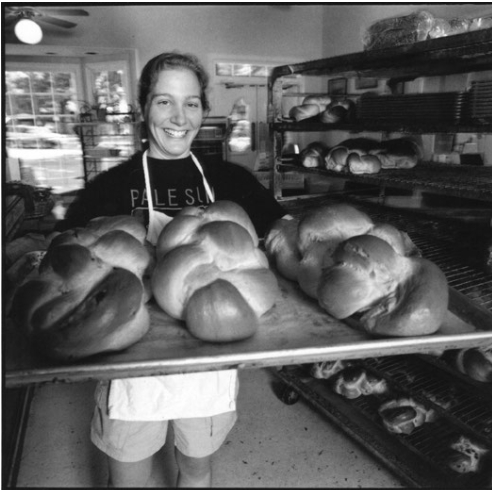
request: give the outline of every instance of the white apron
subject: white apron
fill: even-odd
[[[148,377],[119,379],[111,381],[108,402],[109,418],[133,421],[154,421],[198,417],[207,417],[236,410],[236,389],[238,381],[236,370],[223,370],[217,371]],[[149,211],[149,221],[147,239],[155,246],[161,230],[173,219],[165,214],[154,210],[148,168],[146,151],[143,155],[143,165]],[[192,159],[202,176],[205,189],[211,202],[215,201],[212,189],[206,179],[202,168],[195,156],[191,154]]]

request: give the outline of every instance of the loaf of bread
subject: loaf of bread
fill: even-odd
[[[307,168],[311,168],[322,167],[324,163],[324,159],[329,149],[324,143],[318,141],[309,144],[301,151],[300,155],[300,159],[301,165]]]
[[[38,352],[55,359],[70,361],[87,357],[101,352],[121,350],[138,341],[148,330],[150,323],[142,278],[152,266],[152,258],[144,244],[146,231],[144,226],[132,217],[126,216],[96,218],[84,228],[73,229],[59,235],[53,239],[35,274],[18,289],[13,300],[12,314],[16,322],[25,328]]]
[[[443,321],[448,307],[448,291],[447,280],[443,273],[434,263],[419,257],[405,257],[397,253],[389,243],[375,236],[363,235],[350,238],[339,245],[332,255],[333,265],[324,268],[318,285],[317,296],[322,307],[335,318],[344,319],[356,313],[362,313],[360,323],[370,334],[388,336],[402,336],[425,335],[437,332]]]
[[[265,255],[258,247],[258,237],[248,216],[240,206],[230,201],[217,201],[203,210],[195,207],[185,208],[163,229],[156,245],[157,263],[152,276],[152,290],[158,305],[172,317],[184,321],[191,334],[204,341],[225,342],[247,339],[258,330],[260,317],[272,308],[279,293],[278,284]]]
[[[437,415],[434,409],[430,408],[426,408],[423,404],[419,403],[411,398],[399,398],[385,402],[379,407],[378,412],[382,419],[384,427],[390,432],[398,434],[411,434],[417,428],[421,426],[425,423],[433,422],[437,419]]]
[[[305,119],[317,116],[324,111],[329,104],[330,104],[332,99],[328,96],[319,96],[313,95],[305,97],[301,105],[293,107],[289,112],[289,116],[297,122],[301,121]]]

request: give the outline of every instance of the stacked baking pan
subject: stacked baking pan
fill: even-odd
[[[478,81],[472,82],[468,95],[468,101],[463,113],[463,119],[475,123],[488,123],[492,122],[492,80],[487,81]]]
[[[357,111],[358,119],[365,120],[383,120],[387,122],[440,123],[459,123],[463,106],[466,100],[466,92],[446,92],[441,93],[406,94],[402,95],[380,95],[368,93],[361,96],[358,102]]]

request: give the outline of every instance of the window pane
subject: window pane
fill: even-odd
[[[30,80],[28,74],[24,72],[6,72],[6,85],[7,91],[15,94],[30,93]]]
[[[13,114],[18,114],[16,115],[23,114],[31,115],[34,113],[32,103],[31,96],[29,95],[27,96],[23,95],[21,96],[16,96],[13,102]]]
[[[34,113],[41,114],[51,114],[55,113],[55,109],[52,96],[51,95],[47,96],[35,96],[33,97],[36,109]]]
[[[53,73],[53,85],[55,92],[61,93],[62,92],[73,92],[75,89],[72,82],[72,75],[69,73]]]
[[[32,88],[33,92],[40,93],[51,93],[51,73],[47,72],[31,72]]]

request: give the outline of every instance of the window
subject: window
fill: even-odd
[[[17,163],[20,180],[33,185],[51,187],[53,194],[76,190],[83,186],[83,170],[82,151],[80,141],[73,128],[79,114],[81,79],[78,65],[31,63],[7,63],[5,67],[5,82],[6,92],[4,97],[6,136],[5,143],[9,160]]]
[[[130,95],[129,64],[125,59],[121,61],[106,61],[86,63],[85,66],[86,80],[90,93],[88,97],[88,102],[97,112],[99,119],[109,122],[115,122],[124,121],[125,116],[120,114],[126,114],[133,111],[133,107],[128,103],[131,99]]]

